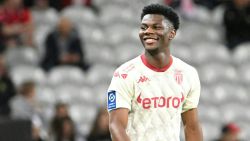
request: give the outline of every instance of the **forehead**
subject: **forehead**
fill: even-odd
[[[147,24],[146,23],[148,24],[153,23],[151,24],[158,23],[162,23],[163,21],[167,21],[163,15],[155,14],[147,14],[142,18],[141,22],[143,25],[143,23]]]

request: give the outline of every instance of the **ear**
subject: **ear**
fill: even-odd
[[[176,33],[176,31],[175,30],[171,30],[169,33],[169,37],[168,35],[169,40],[171,40],[175,37]]]

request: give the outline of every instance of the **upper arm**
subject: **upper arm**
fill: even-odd
[[[126,127],[127,129],[129,111],[131,110],[132,99],[133,95],[133,82],[128,79],[130,78],[126,77],[122,77],[121,75],[128,75],[128,74],[117,69],[115,72],[108,90],[107,95],[107,106],[109,113],[109,126],[112,138],[113,141],[130,141],[130,140],[126,133]]]
[[[111,128],[114,127],[119,126],[125,129],[127,127],[128,117],[129,110],[125,108],[118,108],[120,109],[116,109],[109,112],[109,123]]]
[[[129,110],[125,108],[117,108],[119,109],[111,110],[109,113],[109,127],[111,135],[113,141],[130,141],[130,140],[126,133],[126,129],[128,121],[128,116]]]
[[[182,119],[184,127],[186,141],[202,141],[203,139],[202,133],[202,129],[201,129],[198,117],[198,113],[197,108],[195,108],[190,110],[189,110],[183,113],[182,114]]]
[[[190,125],[188,126],[193,125],[194,125],[198,123],[199,123],[198,117],[198,113],[197,108],[196,108],[189,110],[183,113],[182,114],[182,119],[184,127],[187,125]]]

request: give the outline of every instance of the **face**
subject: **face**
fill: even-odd
[[[58,107],[58,108],[56,112],[57,117],[64,117],[68,116],[68,111],[66,106],[62,106]]]
[[[156,14],[148,14],[144,16],[141,22],[141,27],[139,32],[139,36],[141,41],[143,45],[146,50],[154,50],[167,47],[169,43],[170,39],[171,41],[175,35],[175,31],[173,28],[172,24],[167,20],[166,20],[164,16]]]
[[[60,33],[64,35],[68,35],[72,29],[72,25],[70,20],[66,18],[63,17],[62,20],[61,18],[58,25]]]

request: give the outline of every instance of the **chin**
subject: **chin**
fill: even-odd
[[[154,51],[152,50],[157,50],[159,48],[156,46],[151,46],[145,45],[144,48],[149,51],[151,50]]]

